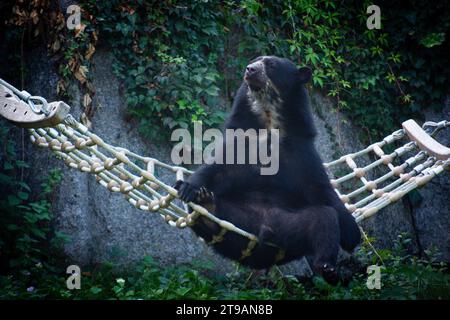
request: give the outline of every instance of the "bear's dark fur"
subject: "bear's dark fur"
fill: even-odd
[[[242,264],[258,269],[267,268],[274,264],[282,264],[306,256],[314,272],[324,276],[327,281],[334,282],[337,275],[335,269],[339,246],[350,252],[360,243],[360,231],[353,217],[346,209],[333,189],[314,145],[316,131],[313,123],[308,94],[304,84],[311,79],[311,70],[307,68],[297,68],[289,60],[272,56],[264,56],[253,60],[246,70],[243,82],[235,97],[231,114],[225,125],[226,129],[250,129],[275,128],[280,130],[279,169],[275,175],[260,175],[261,164],[214,164],[201,166],[186,182],[178,181],[175,187],[183,200],[196,202],[209,208],[218,217],[234,224],[244,230],[257,235],[260,239],[251,256],[241,260]],[[239,260],[248,243],[247,239],[232,232],[226,232],[222,241],[214,244],[215,250],[228,258]],[[209,242],[220,230],[219,226],[205,219],[200,219],[193,227],[194,232]],[[286,250],[285,257],[278,261],[275,259],[279,251],[273,244]]]

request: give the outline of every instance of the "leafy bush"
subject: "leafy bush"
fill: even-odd
[[[224,115],[217,106],[219,93],[218,80],[220,76],[217,64],[219,57],[223,55],[225,43],[216,39],[222,37],[224,31],[222,27],[223,12],[217,9],[217,2],[194,2],[187,7],[182,3],[154,2],[150,3],[142,1],[132,2],[114,1],[108,2],[86,1],[85,9],[97,18],[93,23],[100,28],[100,36],[109,39],[108,43],[112,48],[115,59],[113,67],[116,75],[123,80],[125,101],[130,108],[130,114],[140,121],[140,129],[143,134],[154,139],[167,136],[165,128],[188,127],[192,121],[200,120],[207,126],[216,126],[223,121]]]
[[[116,60],[114,68],[118,77],[123,80],[125,97],[131,113],[140,121],[141,132],[152,137],[159,136],[163,128],[188,127],[193,120],[200,120],[211,126],[221,123],[227,102],[217,98],[220,91],[226,99],[231,99],[240,82],[242,70],[249,59],[259,55],[274,54],[290,58],[300,65],[310,65],[313,69],[313,86],[324,91],[335,100],[336,109],[346,112],[354,123],[363,127],[366,137],[378,136],[396,128],[401,121],[409,117],[418,116],[427,107],[440,108],[447,93],[450,71],[445,54],[449,49],[446,35],[450,22],[445,1],[439,1],[430,7],[427,1],[416,0],[407,5],[381,0],[382,30],[368,30],[366,26],[368,1],[346,1],[339,3],[331,0],[263,1],[247,0],[237,2],[201,1],[176,1],[153,3],[142,1],[115,1],[106,2],[84,1],[85,10],[97,18],[92,22],[99,30],[100,37],[106,37]]]
[[[344,111],[355,125],[359,125],[367,138],[378,137],[398,127],[399,123],[408,117],[419,117],[425,108],[441,109],[449,86],[450,68],[446,54],[450,50],[447,34],[450,24],[447,1],[443,0],[435,1],[431,7],[426,0],[416,0],[406,3],[381,0],[376,3],[381,7],[382,26],[380,30],[368,30],[366,9],[372,1],[347,0],[340,2],[325,0],[260,1],[256,0],[230,1],[130,1],[122,0],[104,1],[82,0],[82,28],[66,31],[63,14],[48,1],[17,4],[8,0],[1,18],[8,22],[8,32],[4,39],[10,44],[9,57],[14,57],[17,63],[24,48],[31,49],[34,42],[25,43],[21,40],[26,32],[33,36],[43,36],[58,65],[61,78],[55,90],[64,95],[71,76],[82,86],[81,102],[86,109],[82,121],[89,124],[88,118],[94,115],[92,100],[95,91],[89,74],[98,39],[112,49],[114,60],[113,69],[123,84],[123,93],[131,115],[140,122],[139,129],[145,136],[161,140],[168,139],[168,129],[187,127],[195,120],[203,121],[206,126],[217,126],[223,121],[224,113],[242,78],[242,71],[250,59],[260,55],[274,54],[290,58],[299,65],[310,65],[314,70],[312,86],[328,94],[335,101],[335,109]]]
[[[7,274],[15,277],[25,284],[31,286],[33,282],[57,270],[55,266],[61,244],[68,238],[63,234],[54,232],[51,226],[52,217],[50,200],[52,196],[54,188],[59,182],[61,178],[60,170],[51,170],[41,186],[40,194],[36,195],[36,189],[33,194],[27,182],[26,184],[23,179],[29,166],[23,160],[19,160],[13,140],[9,135],[9,128],[0,127],[0,144],[3,148],[0,152],[0,166],[2,170],[0,174],[0,206],[2,213],[0,217],[0,274]],[[1,280],[8,282],[8,277]]]
[[[426,259],[419,259],[406,253],[409,241],[403,234],[397,242],[394,251],[385,250],[377,256],[366,243],[358,254],[364,265],[378,263],[382,254],[381,290],[369,290],[366,285],[367,276],[364,272],[355,274],[347,285],[340,284],[335,287],[328,285],[322,278],[316,277],[305,283],[301,283],[293,276],[282,276],[275,270],[265,276],[259,275],[251,279],[249,270],[243,269],[221,276],[210,274],[214,266],[206,262],[199,262],[195,264],[180,266],[164,266],[147,256],[136,268],[128,270],[119,269],[108,263],[91,270],[82,272],[81,290],[67,290],[63,272],[48,274],[40,279],[32,288],[15,277],[0,277],[0,299],[22,298],[83,299],[284,299],[304,299],[308,300],[339,299],[450,299],[450,276],[444,272],[444,265],[437,263],[433,255]]]

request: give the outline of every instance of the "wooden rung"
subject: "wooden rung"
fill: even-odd
[[[441,144],[424,131],[414,120],[410,119],[402,123],[403,128],[411,140],[415,141],[419,147],[421,149],[427,152],[431,156],[433,156],[440,160],[446,160],[450,158],[450,148],[447,147]]]
[[[49,103],[48,107],[50,111],[49,115],[41,114],[37,114],[32,111],[28,104],[22,101],[13,95],[12,92],[0,84],[0,115],[18,126],[28,128],[41,128],[54,126],[62,122],[69,113],[70,109],[68,105],[61,101]]]

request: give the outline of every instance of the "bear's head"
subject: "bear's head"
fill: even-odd
[[[251,63],[245,69],[244,79],[251,91],[255,93],[267,92],[269,95],[271,91],[279,96],[288,95],[293,89],[298,88],[298,84],[306,84],[311,78],[311,69],[304,67],[298,68],[289,60],[285,58],[281,58],[274,56],[261,56],[249,62]]]

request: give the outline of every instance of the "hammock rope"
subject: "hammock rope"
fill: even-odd
[[[234,232],[248,239],[248,246],[242,253],[241,259],[249,256],[258,241],[257,237],[229,222],[218,218],[203,207],[191,202],[185,203],[178,199],[177,191],[158,178],[160,171],[170,172],[177,180],[183,180],[193,172],[183,167],[170,165],[157,159],[140,155],[126,149],[108,144],[69,114],[70,108],[63,102],[55,102],[47,103],[44,98],[33,96],[17,89],[0,79],[0,114],[17,125],[28,128],[32,142],[39,147],[49,149],[70,168],[94,175],[98,183],[112,192],[123,194],[132,205],[143,211],[159,213],[169,225],[181,228],[192,226],[201,215],[220,226],[220,230],[208,244],[220,242],[226,232]],[[422,128],[411,119],[403,123],[403,128],[389,135],[379,142],[374,143],[360,151],[343,156],[336,160],[324,164],[330,175],[330,181],[341,199],[358,223],[370,217],[386,206],[397,201],[414,189],[422,186],[450,167],[450,149],[438,143],[432,137],[442,130],[450,126],[450,121],[426,122]],[[383,150],[392,149],[403,140],[408,140],[389,153]],[[368,163],[370,156],[374,156],[378,159]],[[384,170],[380,177],[376,175]]]

